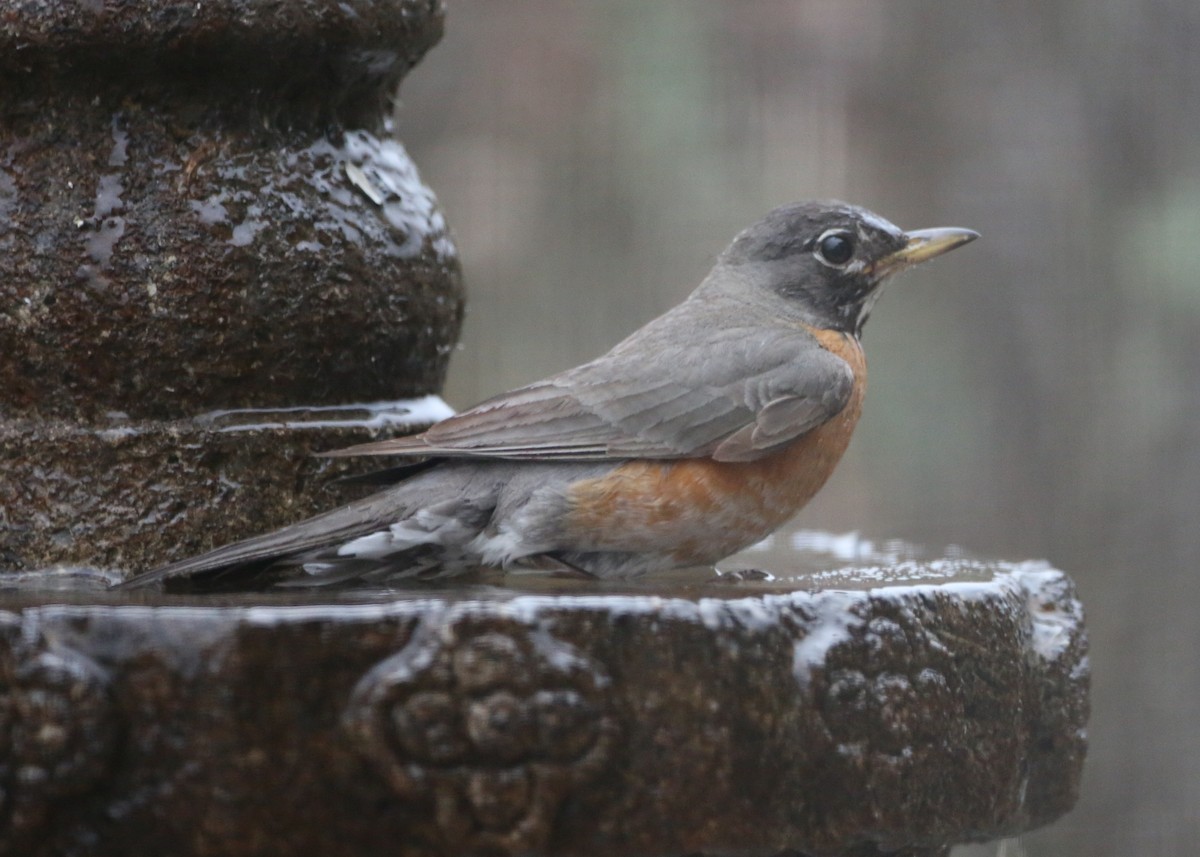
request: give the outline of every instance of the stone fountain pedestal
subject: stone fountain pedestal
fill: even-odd
[[[697,571],[617,586],[531,575],[485,578],[458,586],[312,596],[191,597],[80,591],[4,593],[0,626],[0,853],[30,855],[422,855],[884,855],[945,855],[952,844],[1011,835],[1051,821],[1073,806],[1085,751],[1088,669],[1081,609],[1068,578],[1047,566],[943,560],[730,584]]]
[[[60,564],[143,569],[296,520],[345,498],[322,490],[323,478],[340,472],[309,453],[426,425],[446,411],[428,408],[426,396],[438,393],[462,315],[458,257],[436,200],[391,132],[391,100],[402,77],[441,36],[445,9],[438,0],[133,0],[123,1],[29,0],[0,11],[0,570],[35,569]]]

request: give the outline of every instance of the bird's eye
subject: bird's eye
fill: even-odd
[[[854,254],[855,246],[854,237],[851,233],[843,231],[838,231],[825,234],[817,241],[816,254],[819,260],[829,265],[839,267],[850,261]]]

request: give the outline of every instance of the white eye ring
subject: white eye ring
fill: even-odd
[[[851,232],[842,228],[835,228],[822,233],[816,241],[812,252],[816,259],[829,267],[838,268],[844,268],[854,259],[857,237]]]

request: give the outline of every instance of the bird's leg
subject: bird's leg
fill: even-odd
[[[584,580],[600,580],[598,576],[577,565],[570,562],[555,554],[546,553],[537,556],[537,567],[551,572],[556,576]]]

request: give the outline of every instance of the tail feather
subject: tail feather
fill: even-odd
[[[365,559],[328,558],[329,551],[324,556],[311,559],[299,558],[293,563],[289,562],[288,573],[273,582],[280,589],[313,589],[347,584],[390,583],[399,577],[408,580],[444,575],[446,559],[439,551],[427,545],[417,545],[388,559]]]
[[[172,579],[219,572],[228,569],[283,560],[347,541],[387,526],[408,514],[411,508],[410,493],[398,486],[275,531],[230,544],[197,556],[172,563],[134,577],[118,585],[113,589],[130,589],[141,588]]]

